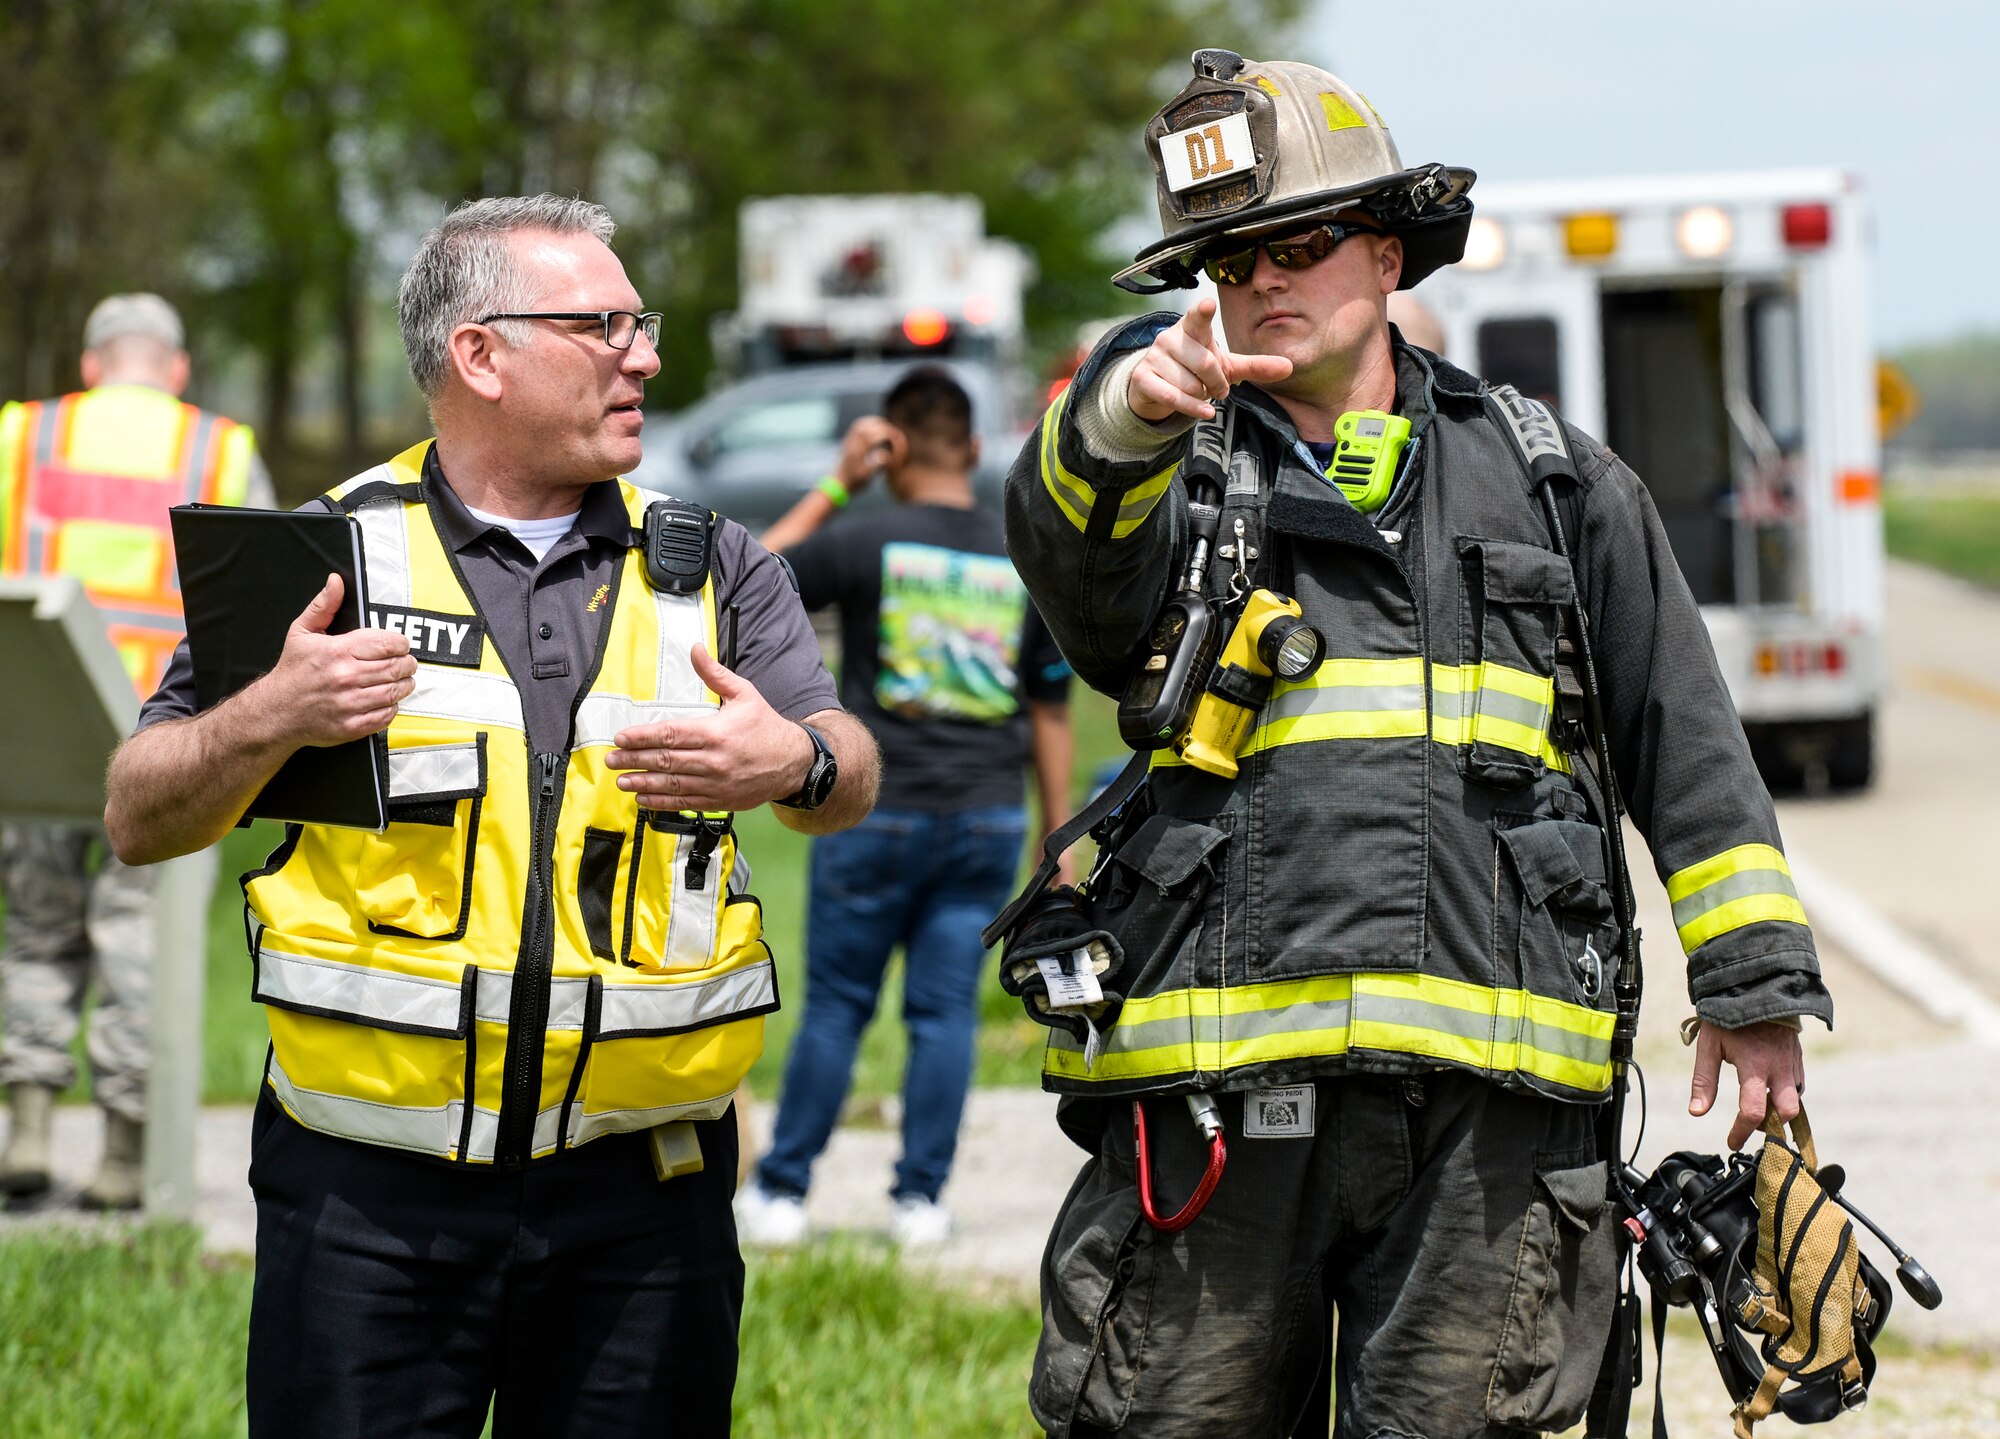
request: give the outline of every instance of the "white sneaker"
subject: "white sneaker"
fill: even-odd
[[[739,1241],[751,1247],[778,1248],[799,1245],[809,1236],[809,1224],[804,1201],[798,1197],[770,1193],[753,1179],[740,1190],[734,1202]]]
[[[896,1199],[890,1229],[892,1241],[905,1248],[928,1248],[940,1246],[950,1239],[954,1226],[952,1216],[940,1203],[922,1197],[905,1195]]]

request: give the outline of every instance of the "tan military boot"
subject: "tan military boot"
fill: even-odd
[[[0,1195],[27,1197],[49,1189],[52,1117],[56,1090],[43,1086],[17,1084],[10,1089],[11,1120],[8,1143],[4,1155],[0,1155]]]
[[[78,1201],[84,1208],[104,1210],[138,1209],[143,1197],[143,1170],[144,1126],[139,1122],[106,1110],[104,1155],[99,1170]]]

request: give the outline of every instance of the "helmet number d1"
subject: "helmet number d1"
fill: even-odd
[[[1246,114],[1238,113],[1166,135],[1158,141],[1167,190],[1176,193],[1196,185],[1222,178],[1255,166],[1255,150]]]

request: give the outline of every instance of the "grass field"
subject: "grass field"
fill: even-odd
[[[2000,494],[1989,492],[1934,492],[1908,487],[1892,487],[1885,493],[1884,516],[1887,547],[1892,555],[1933,567],[1985,586],[2000,587]]]
[[[224,1439],[244,1433],[241,1366],[252,1279],[248,1259],[204,1257],[191,1230],[158,1225],[112,1241],[44,1230],[0,1238],[0,1395],[5,1395],[8,1439],[152,1439]],[[1027,1431],[1024,1386],[1038,1326],[1038,1315],[1024,1302],[978,1300],[950,1294],[922,1277],[903,1273],[882,1253],[830,1247],[787,1258],[751,1257],[733,1432],[745,1439],[834,1439],[861,1433],[924,1435],[926,1439],[978,1439]]]
[[[220,875],[210,914],[204,1024],[205,1099],[213,1104],[254,1100],[266,1048],[266,1025],[260,1009],[249,999],[250,971],[245,955],[242,898],[237,876],[258,865],[281,838],[281,826],[263,822],[232,833],[221,846]],[[774,1098],[803,1000],[804,917],[809,840],[783,827],[764,809],[740,818],[740,836],[756,870],[755,889],[763,901],[768,940],[777,958],[783,1008],[768,1021],[765,1052],[750,1079],[760,1097]],[[981,988],[982,1023],[979,1033],[975,1084],[1037,1084],[1043,1029],[1027,1020],[1017,1003],[990,981]],[[863,1101],[899,1091],[905,1051],[898,1015],[899,967],[885,988],[883,1009],[866,1037],[856,1071],[854,1093]],[[1076,793],[1080,801],[1100,767],[1122,759],[1109,700],[1079,688],[1074,707],[1077,734]],[[71,1099],[81,1099],[87,1091],[81,1082]]]

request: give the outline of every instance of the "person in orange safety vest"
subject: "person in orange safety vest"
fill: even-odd
[[[167,511],[181,502],[272,505],[272,494],[249,428],[178,399],[191,375],[180,319],[156,294],[113,295],[94,307],[85,327],[81,393],[0,407],[0,572],[10,576],[70,575],[82,582],[142,698],[153,690],[184,628]],[[0,1163],[0,1196],[25,1197],[49,1189],[52,1101],[77,1078],[71,1051],[86,988],[94,978],[98,990],[88,1043],[96,1100],[106,1111],[104,1162],[81,1198],[91,1208],[133,1208],[140,1201],[152,936],[152,871],[127,867],[109,853],[96,826],[0,825],[0,876],[9,906],[5,948],[0,954],[0,1082],[9,1089],[11,1121]]]

